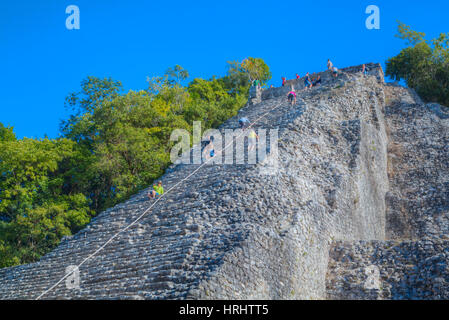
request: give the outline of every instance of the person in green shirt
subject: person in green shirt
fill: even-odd
[[[154,198],[163,194],[164,193],[164,189],[161,181],[160,182],[159,180],[157,185],[153,185],[153,190],[150,190],[149,194],[148,192],[148,197],[150,198]]]

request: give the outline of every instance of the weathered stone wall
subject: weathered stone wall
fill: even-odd
[[[330,272],[327,278],[327,299],[449,299],[449,274],[448,266],[449,256],[448,252],[449,240],[432,240],[428,239],[416,241],[370,241],[348,242],[336,242],[332,245],[329,264]]]
[[[404,88],[396,87],[389,87],[391,100],[385,109],[385,114],[388,124],[390,138],[389,151],[389,177],[392,185],[387,196],[388,209],[386,213],[388,221],[387,230],[388,238],[394,239],[449,238],[449,110],[437,104],[424,104]]]
[[[383,241],[335,242],[331,249],[327,282],[327,294],[329,299],[448,299],[449,295],[449,215],[449,115],[447,108],[434,104],[423,104],[413,91],[399,86],[390,85],[385,87],[386,97],[386,105],[384,109],[386,130],[388,135],[388,165],[387,169],[390,187],[386,195],[386,238],[395,240]]]

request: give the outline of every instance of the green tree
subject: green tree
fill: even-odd
[[[90,76],[81,82],[81,92],[71,93],[66,97],[65,107],[73,112],[69,119],[61,122],[61,131],[66,137],[81,143],[88,144],[94,139],[95,129],[90,119],[95,110],[101,106],[103,102],[112,99],[118,95],[122,88],[121,82],[108,78],[102,79]]]
[[[57,176],[59,163],[70,157],[73,151],[74,143],[66,139],[57,140],[53,141],[49,139],[38,140],[25,138],[24,139],[13,141],[1,141],[0,144],[0,198],[2,199],[0,203],[0,209],[1,217],[5,220],[11,220],[16,216],[22,214],[26,214],[28,209],[32,209],[35,204],[41,204],[48,197],[57,197],[64,181]]]
[[[449,107],[449,33],[442,33],[438,38],[428,41],[424,39],[425,35],[424,33],[414,31],[408,26],[399,22],[397,37],[407,41],[408,47],[404,49],[396,56],[391,58],[386,61],[386,75],[396,80],[404,79],[409,87],[415,89],[422,99],[428,102],[438,102]]]
[[[268,66],[263,59],[259,58],[254,58],[250,57],[241,62],[232,61],[234,62],[228,62],[228,74],[233,75],[240,74],[245,75],[248,80],[250,84],[255,80],[259,80],[261,83],[261,85],[265,85],[271,78],[271,73]]]
[[[0,124],[0,141],[15,141],[16,139],[16,137],[13,131],[13,128],[11,127],[5,127],[1,122]]]
[[[188,71],[179,65],[176,65],[172,68],[168,68],[165,73],[168,77],[167,76],[169,84],[176,84],[180,85],[183,80],[188,79],[189,75]]]
[[[40,140],[24,138],[20,140],[14,140],[0,141],[0,266],[5,266],[35,261],[39,256],[46,253],[59,242],[60,237],[76,232],[90,220],[91,212],[87,198],[82,194],[64,194],[64,186],[68,178],[67,174],[62,168],[62,164],[74,157],[77,147],[75,143],[67,139],[44,139]]]

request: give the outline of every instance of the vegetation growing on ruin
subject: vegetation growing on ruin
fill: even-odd
[[[415,89],[422,99],[427,102],[436,102],[449,107],[449,33],[441,33],[437,38],[429,40],[425,39],[426,34],[421,32],[413,31],[411,27],[399,22],[397,37],[406,41],[408,46],[402,50],[397,56],[391,58],[386,61],[386,75],[396,80],[405,80],[408,87]]]

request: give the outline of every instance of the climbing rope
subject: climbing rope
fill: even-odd
[[[199,166],[198,168],[170,188],[158,198],[136,219],[131,223],[124,228],[119,231],[115,234],[101,246],[95,251],[87,257],[78,265],[69,272],[56,283],[48,289],[41,293],[35,300],[38,300],[58,286],[59,284],[81,267],[85,263],[96,255],[106,247],[110,243],[122,233],[124,232],[141,220],[163,197],[185,181],[187,180],[200,170],[206,164],[214,158],[210,158]],[[275,109],[282,105],[282,102],[278,102],[275,106],[258,118],[248,126],[248,129],[253,127],[254,123],[255,124]],[[221,153],[231,146],[233,146],[234,141],[233,141],[217,152]],[[235,138],[237,139],[243,135],[243,132]]]

